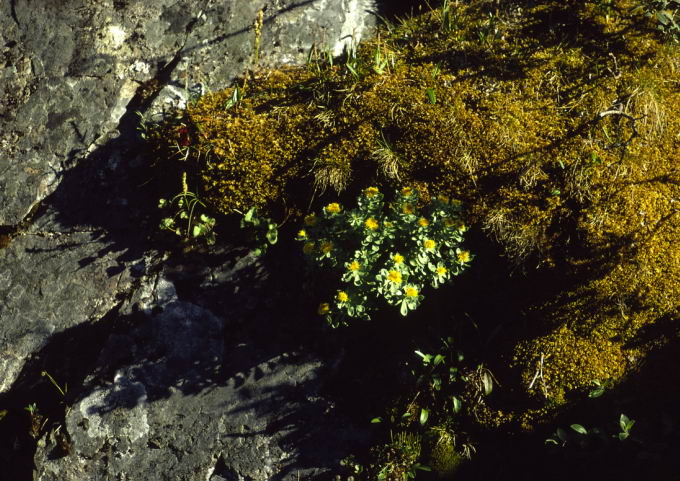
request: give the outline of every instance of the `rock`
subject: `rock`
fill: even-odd
[[[36,479],[107,479],[125,475],[130,479],[296,479],[297,473],[315,475],[330,469],[351,444],[365,435],[340,418],[332,419],[333,403],[318,394],[326,370],[335,363],[332,357],[302,351],[299,342],[280,332],[281,306],[258,290],[268,272],[250,256],[223,246],[216,256],[197,253],[167,267],[165,255],[149,239],[157,230],[156,198],[144,188],[149,176],[136,139],[137,110],[149,116],[186,101],[191,92],[227,87],[249,64],[253,50],[253,22],[259,9],[265,8],[259,67],[302,62],[312,44],[327,45],[338,53],[352,35],[357,42],[374,24],[370,0],[220,0],[131,2],[127,0],[52,2],[17,0],[0,3],[0,321],[0,403],[30,393],[45,365],[58,366],[71,381],[64,420],[42,435],[35,456]],[[8,449],[8,459],[21,459]],[[70,438],[69,454],[62,451]]]
[[[253,50],[253,23],[259,10],[266,7],[261,42],[261,66],[301,62],[312,44],[329,45],[338,52],[352,34],[357,42],[374,21],[366,11],[374,7],[370,0],[317,0],[301,2],[292,0],[259,0],[178,2],[169,0],[156,0],[148,2],[74,0],[67,4],[15,0],[0,4],[0,222],[0,226],[17,225],[34,206],[55,190],[64,174],[115,131],[135,96],[146,97],[167,83],[162,99],[186,99],[186,87],[199,83],[214,89],[226,87],[249,65]]]
[[[120,130],[131,99],[174,61],[174,69],[168,72],[168,90],[177,91],[187,81],[192,85],[198,78],[215,89],[226,86],[242,71],[253,45],[250,27],[259,8],[266,7],[262,41],[262,63],[298,62],[313,42],[338,44],[347,31],[354,30],[358,38],[372,21],[364,11],[366,2],[321,0],[303,3],[290,1],[192,2],[157,1],[144,3],[121,1],[106,3],[77,0],[66,7],[54,3],[17,0],[0,4],[0,42],[4,67],[0,72],[0,227],[17,225],[40,202],[47,199],[32,227],[0,252],[0,336],[3,340],[0,362],[6,374],[0,382],[0,393],[8,390],[29,354],[44,345],[51,335],[86,321],[92,321],[111,308],[123,291],[131,286],[130,267],[143,264],[142,235],[133,235],[130,223],[145,216],[140,210],[152,208],[156,200],[145,198],[121,183],[138,179],[128,176],[131,152],[125,138],[111,143],[110,132]],[[137,258],[125,254],[126,262],[117,261],[114,253],[135,250]]]
[[[248,318],[248,329],[238,328],[239,322],[233,318],[227,321],[206,308],[179,298],[174,283],[166,277],[173,271],[165,269],[154,282],[139,290],[121,314],[140,308],[147,320],[131,331],[109,338],[84,385],[78,399],[67,412],[64,425],[70,436],[70,455],[55,455],[59,448],[54,441],[39,447],[36,455],[37,479],[62,481],[88,479],[220,480],[278,480],[310,479],[331,470],[350,448],[365,441],[366,433],[354,427],[335,412],[333,402],[319,395],[324,373],[333,362],[314,353],[302,352],[299,346],[276,331],[275,312],[263,306],[268,288],[255,260],[248,256],[233,263],[235,268],[220,268],[206,277],[230,271],[235,283],[241,284],[243,275],[256,281],[259,303],[244,309],[224,309]],[[244,302],[244,293],[226,297],[229,303]],[[179,275],[179,281],[188,280],[185,272]],[[101,376],[101,372],[111,372],[111,376]],[[193,273],[189,280],[200,278]],[[201,291],[199,282],[194,291]]]

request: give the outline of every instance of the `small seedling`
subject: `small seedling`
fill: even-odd
[[[195,193],[189,191],[186,180],[186,174],[184,172],[182,182],[184,191],[169,200],[165,199],[159,199],[158,207],[162,209],[166,209],[174,207],[176,211],[173,216],[162,218],[160,225],[160,229],[170,231],[181,237],[185,240],[204,238],[209,245],[215,244],[215,234],[213,230],[215,223],[215,219],[203,213],[197,215],[197,209],[206,208],[206,206]]]
[[[254,250],[254,254],[259,256],[265,253],[269,245],[273,245],[277,243],[278,239],[278,225],[269,218],[259,216],[256,207],[251,207],[243,216],[240,224],[241,228],[250,230],[254,238],[256,246]]]
[[[39,438],[44,427],[47,422],[47,418],[46,418],[40,414],[36,403],[31,403],[23,409],[28,412],[30,417],[31,423],[29,430],[29,434],[35,439]]]
[[[635,423],[635,420],[629,419],[623,412],[620,416],[619,423],[620,431],[617,436],[620,441],[626,440],[630,435],[630,431]]]

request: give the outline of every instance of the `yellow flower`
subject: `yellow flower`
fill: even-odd
[[[413,191],[414,190],[410,187],[403,187],[401,190],[401,192],[402,196],[406,197],[410,197],[412,195]]]
[[[323,252],[321,253],[327,254],[331,252],[333,248],[333,244],[329,241],[325,241],[321,243],[320,250]]]
[[[467,251],[460,251],[457,255],[458,260],[462,263],[465,263],[469,261],[470,259],[470,253]]]
[[[436,272],[438,276],[444,276],[448,272],[446,268],[443,266],[439,266],[436,268]]]
[[[379,192],[378,188],[374,187],[367,187],[369,188],[365,189],[364,193],[366,197],[371,198],[379,194]]]
[[[378,229],[379,225],[378,221],[374,218],[370,217],[365,222],[365,226],[370,230],[374,230]]]
[[[305,216],[304,221],[305,225],[309,226],[313,226],[317,224],[318,220],[318,219],[314,213]]]
[[[307,236],[306,231],[303,229],[298,232],[298,238],[303,239],[305,239]]]
[[[303,249],[303,253],[307,254],[308,255],[313,253],[315,245],[314,242],[308,242],[304,244]]]
[[[415,210],[413,205],[407,203],[402,206],[402,212],[405,214],[409,215],[413,214]]]
[[[339,291],[336,297],[338,301],[344,303],[348,301],[349,297],[347,293],[343,291]]]
[[[402,276],[400,272],[395,270],[392,270],[388,272],[388,274],[387,279],[392,282],[396,284],[400,284],[402,281]]]
[[[355,260],[350,263],[349,268],[350,271],[357,271],[359,270],[361,266],[359,262]]]
[[[436,198],[439,200],[439,201],[445,204],[448,204],[450,200],[448,196],[441,194]]]
[[[434,249],[436,245],[436,243],[435,241],[430,239],[427,239],[423,241],[424,248],[429,250]]]
[[[336,203],[331,203],[325,207],[326,212],[330,214],[336,214],[340,212],[341,208],[340,204]]]
[[[418,220],[418,224],[422,227],[426,227],[430,224],[429,220],[423,217],[422,217]]]
[[[406,297],[414,298],[418,296],[419,292],[415,287],[409,286],[405,288],[405,293]]]
[[[317,311],[319,315],[323,315],[327,314],[330,310],[330,305],[327,303],[321,303],[318,308],[318,311]]]
[[[404,259],[404,257],[398,253],[394,255],[392,259],[395,263],[395,264],[399,264],[403,263]]]

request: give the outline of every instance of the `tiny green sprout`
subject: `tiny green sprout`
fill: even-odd
[[[452,398],[453,408],[454,413],[459,413],[462,407],[462,402],[457,396],[453,396]]]
[[[171,216],[162,218],[159,227],[162,230],[167,230],[186,240],[195,239],[201,237],[205,239],[208,245],[215,244],[215,235],[214,228],[216,220],[204,213],[199,213],[200,209],[205,209],[206,206],[195,193],[189,191],[186,181],[186,172],[182,178],[182,191],[170,200],[163,198],[159,199],[158,203],[158,207],[164,210],[168,210],[175,206],[175,213]]]
[[[436,94],[435,90],[431,88],[427,88],[426,93],[428,100],[430,104],[436,104],[437,100],[436,98]]]
[[[420,414],[419,421],[421,425],[425,425],[426,424],[429,417],[429,410],[424,408],[422,408]]]
[[[241,90],[237,84],[233,90],[231,98],[227,100],[224,106],[224,110],[228,110],[236,106],[242,101],[243,95]]]
[[[582,426],[583,425],[577,424],[573,424],[569,427],[571,427],[571,429],[578,433],[583,435],[587,435],[588,433],[587,429]]]
[[[619,423],[620,431],[617,436],[620,441],[626,440],[630,435],[630,431],[635,423],[635,420],[629,419],[623,412],[620,416]]]
[[[432,70],[431,75],[432,80],[436,80],[436,79],[439,75],[441,71],[441,64],[439,63],[435,65]]]
[[[252,207],[244,214],[237,211],[243,215],[240,225],[242,229],[248,229],[255,242],[254,254],[258,256],[263,254],[267,250],[268,246],[276,244],[278,240],[278,225],[268,218],[259,216],[256,207]]]
[[[605,391],[606,387],[604,383],[599,380],[594,380],[593,383],[596,387],[588,393],[588,397],[592,398],[596,398],[601,396]]]
[[[386,71],[389,64],[388,58],[383,56],[380,46],[381,45],[377,45],[374,57],[373,71],[379,75],[383,75]]]
[[[38,410],[37,404],[36,403],[32,403],[28,405],[23,409],[26,411],[32,416],[36,414]]]

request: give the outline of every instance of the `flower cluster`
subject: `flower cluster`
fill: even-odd
[[[472,259],[472,255],[460,246],[466,227],[460,218],[461,210],[460,203],[452,202],[445,196],[439,196],[423,209],[418,209],[418,192],[409,186],[396,193],[392,202],[386,208],[383,194],[375,187],[369,187],[357,198],[357,208],[349,210],[337,203],[332,203],[323,208],[321,215],[311,214],[305,217],[303,230],[298,233],[297,239],[303,243],[303,252],[319,266],[332,269],[338,273],[340,284],[332,299],[319,305],[319,314],[325,316],[332,325],[344,324],[348,318],[369,319],[382,300],[398,308],[403,316],[417,308],[424,298],[422,292],[428,285],[437,288],[462,271]]]

